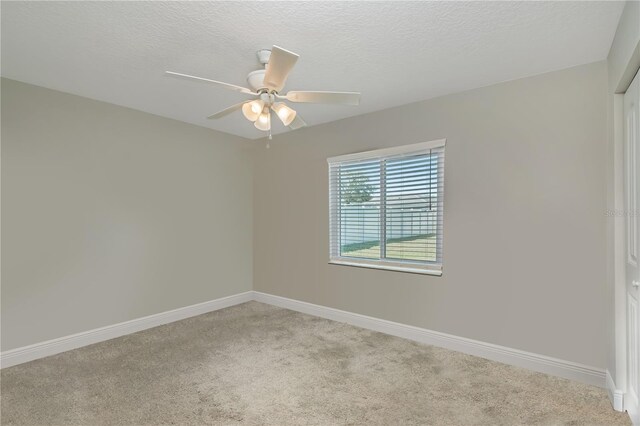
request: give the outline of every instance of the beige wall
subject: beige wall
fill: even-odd
[[[607,60],[608,75],[607,104],[607,205],[609,211],[624,211],[623,190],[623,148],[622,96],[640,66],[640,2],[628,1],[625,6]],[[612,216],[607,219],[606,227],[607,267],[606,273],[607,289],[606,307],[607,311],[607,367],[618,389],[626,390],[626,299],[624,249],[625,241],[624,216]]]
[[[274,137],[272,147],[128,109],[2,79],[2,351],[252,289],[262,291],[604,368],[606,363],[607,299],[605,264],[605,180],[607,67],[601,62],[360,116]],[[445,208],[444,276],[437,277],[328,265],[327,156],[413,143],[447,137]]]
[[[275,137],[268,150],[258,143],[254,173],[254,289],[287,297],[604,368],[606,355],[605,244],[606,63],[599,62],[321,125]],[[447,137],[445,172],[444,275],[437,277],[349,267],[328,264],[328,228],[327,157],[367,150],[432,140]]]
[[[2,79],[2,292],[1,311],[2,351],[249,290],[252,286],[252,169],[250,143],[243,139],[124,108],[9,80]]]

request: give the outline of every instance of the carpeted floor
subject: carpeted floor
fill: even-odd
[[[1,424],[50,425],[245,424],[387,425],[422,424],[481,425],[545,424],[600,425],[630,424],[627,415],[613,411],[604,390],[462,354],[254,302],[240,305],[3,370],[1,374]]]

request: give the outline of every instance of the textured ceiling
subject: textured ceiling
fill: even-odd
[[[309,126],[455,92],[604,59],[611,44],[624,3],[615,2],[159,2],[1,2],[1,72],[1,76],[121,105],[250,138],[265,136],[237,113],[213,122],[204,117],[244,99],[241,94],[206,85],[164,77],[164,70],[172,70],[246,86],[246,74],[259,67],[254,51],[276,44],[301,55],[285,90],[329,90],[362,92],[361,106],[295,105]],[[289,131],[277,123],[273,133]]]

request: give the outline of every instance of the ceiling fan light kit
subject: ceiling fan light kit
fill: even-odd
[[[244,115],[247,120],[252,121],[256,121],[261,112],[263,111],[265,103],[261,99],[247,102],[242,105],[242,111]]]
[[[270,131],[271,127],[271,116],[268,107],[265,107],[265,110],[259,115],[257,120],[255,121],[254,125],[257,129],[265,131]]]
[[[200,82],[207,83],[252,96],[254,99],[241,102],[216,113],[207,118],[212,119],[218,119],[240,109],[247,120],[252,121],[257,129],[268,132],[271,140],[271,110],[273,110],[283,124],[293,130],[306,126],[306,124],[295,110],[282,101],[310,103],[318,103],[352,105],[359,105],[360,93],[355,92],[292,91],[282,95],[278,94],[283,88],[290,73],[298,59],[299,55],[274,45],[271,50],[265,49],[257,51],[258,60],[266,68],[253,71],[247,76],[247,82],[251,89],[210,79],[169,71],[164,72],[168,76]]]
[[[297,112],[282,102],[277,102],[272,105],[272,109],[275,111],[279,118],[285,126],[289,126],[296,116]]]

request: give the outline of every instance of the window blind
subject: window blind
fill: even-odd
[[[330,230],[330,262],[336,263],[437,274],[441,273],[442,267],[444,188],[444,140],[329,158]]]

